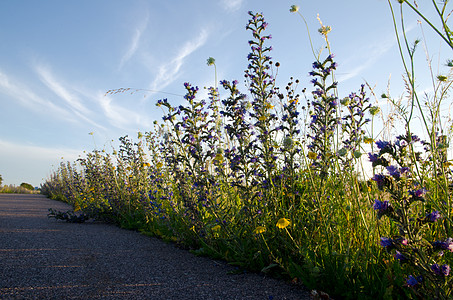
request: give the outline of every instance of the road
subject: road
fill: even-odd
[[[284,282],[251,273],[241,274],[230,274],[234,268],[226,263],[203,257],[197,257],[189,252],[155,238],[148,237],[137,232],[125,230],[112,225],[93,222],[74,224],[47,218],[48,209],[67,210],[71,208],[67,204],[36,195],[0,194],[0,299],[308,299],[308,292]]]

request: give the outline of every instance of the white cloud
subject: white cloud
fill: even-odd
[[[242,5],[243,1],[244,0],[222,0],[221,3],[222,6],[224,10],[231,12],[234,12],[240,9]]]
[[[109,121],[111,125],[121,129],[136,130],[138,126],[143,126],[149,129],[152,125],[152,121],[142,115],[138,112],[131,110],[121,106],[114,103],[112,98],[106,95],[99,92],[95,99],[101,107],[104,114]]]
[[[397,40],[393,33],[388,33],[386,39],[377,39],[378,41],[371,45],[365,46],[355,50],[357,51],[352,55],[350,55],[351,59],[349,59],[350,63],[358,66],[349,70],[348,71],[345,67],[341,68],[347,72],[347,74],[337,76],[339,82],[343,82],[350,79],[355,77],[363,73],[363,71],[371,67],[385,54],[390,51],[393,47],[397,46]],[[410,32],[416,28],[417,23],[415,22],[409,25],[406,30],[406,34]],[[348,64],[346,61],[344,65]]]
[[[58,96],[62,99],[74,110],[82,114],[89,114],[90,112],[82,103],[78,97],[72,94],[59,82],[58,82],[49,69],[43,66],[37,66],[36,69],[41,79],[46,86],[50,89]]]
[[[184,44],[179,52],[170,62],[162,65],[159,68],[158,74],[150,86],[150,90],[164,90],[166,86],[170,85],[177,77],[177,75],[181,68],[183,64],[185,59],[191,54],[206,43],[209,34],[206,29],[202,29],[198,36],[192,40],[189,41]]]
[[[50,101],[42,98],[37,95],[31,91],[23,84],[19,83],[15,80],[11,78],[0,70],[0,91],[18,101],[22,105],[28,109],[30,109],[37,113],[42,114],[50,114],[54,117],[64,119],[71,122],[76,122],[75,118],[65,109],[56,105]]]
[[[138,48],[140,41],[142,35],[147,26],[149,19],[149,15],[147,15],[143,22],[136,27],[133,34],[132,39],[127,50],[123,56],[122,57],[120,61],[119,69],[121,69],[124,65],[126,63],[131,59],[136,52]]]
[[[61,99],[64,100],[71,110],[71,114],[75,115],[81,120],[88,123],[93,125],[99,128],[105,129],[104,127],[93,120],[94,113],[83,104],[82,100],[76,95],[68,90],[62,83],[58,81],[48,68],[41,65],[40,66],[36,66],[36,70],[43,83],[55,94]]]

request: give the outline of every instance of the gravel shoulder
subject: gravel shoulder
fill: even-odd
[[[71,207],[63,203],[49,199],[41,195],[0,194],[0,299],[309,299],[309,292],[299,287],[254,273],[238,274],[228,274],[235,269],[228,264],[203,257],[199,257],[156,238],[148,237],[137,232],[125,230],[112,225],[95,223],[72,224],[47,218],[48,209],[67,210]]]

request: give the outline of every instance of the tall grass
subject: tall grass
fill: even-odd
[[[364,84],[342,98],[334,75],[337,65],[332,54],[318,55],[309,74],[312,78],[313,91],[307,95],[305,88],[301,91],[298,79],[292,79],[282,91],[276,86],[275,79],[279,64],[272,61],[266,22],[261,14],[251,13],[247,28],[251,32],[249,64],[245,72],[248,91],[241,93],[237,81],[220,80],[220,89],[210,88],[209,99],[198,98],[198,88],[188,83],[184,84],[186,92],[184,105],[174,106],[166,98],[156,102],[164,111],[163,124],[156,123],[154,130],[139,135],[136,143],[129,137],[120,138],[120,148],[112,152],[94,151],[75,163],[62,164],[42,187],[43,193],[71,204],[86,217],[93,217],[175,242],[200,254],[224,259],[241,268],[268,273],[303,284],[311,289],[320,289],[335,297],[392,299],[425,297],[438,298],[451,298],[452,287],[449,273],[453,251],[450,190],[451,172],[446,150],[446,135],[435,131],[437,116],[426,123],[431,140],[421,141],[411,130],[410,117],[406,117],[404,130],[388,141],[373,135],[374,118],[380,113],[378,107],[372,106]],[[374,177],[365,181],[363,160],[366,156],[371,160]],[[451,81],[447,78],[439,83],[439,101],[445,97]],[[322,25],[320,32],[328,45],[330,27]],[[74,215],[52,212],[51,216],[74,221]],[[413,88],[411,109],[416,109],[418,104]],[[374,142],[368,155],[369,144]]]
[[[9,193],[26,194],[30,194],[39,193],[39,191],[32,190],[28,188],[26,188],[22,186],[8,185],[2,185],[4,186],[0,186],[0,193]]]

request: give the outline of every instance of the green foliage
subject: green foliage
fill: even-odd
[[[22,187],[31,191],[35,189],[34,188],[31,184],[27,183],[23,182],[25,183],[21,183],[20,186],[21,187]]]
[[[222,93],[216,88],[209,88],[209,100],[199,99],[198,88],[186,83],[185,102],[175,107],[165,98],[156,103],[165,110],[164,123],[155,125],[154,130],[138,136],[138,143],[127,137],[121,137],[119,149],[112,152],[93,151],[75,163],[62,164],[41,188],[42,194],[72,204],[74,211],[64,212],[50,211],[49,217],[70,222],[82,222],[89,218],[110,222],[179,244],[198,254],[224,259],[241,269],[259,271],[303,284],[310,289],[321,290],[336,298],[359,299],[390,299],[447,298],[451,296],[452,282],[449,267],[453,262],[453,235],[451,202],[452,170],[447,155],[448,137],[434,128],[440,127],[439,105],[453,82],[448,76],[439,81],[439,95],[430,107],[429,139],[416,149],[415,142],[420,140],[410,130],[411,115],[403,116],[404,125],[395,142],[375,140],[381,136],[373,136],[374,117],[381,113],[378,107],[372,107],[362,85],[357,93],[341,98],[333,74],[336,64],[331,53],[324,59],[317,57],[311,73],[314,90],[305,104],[297,91],[299,81],[291,79],[283,93],[276,87],[272,70],[280,65],[272,63],[267,53],[272,49],[264,43],[271,37],[263,34],[267,26],[262,15],[250,13],[251,18],[246,28],[252,32],[250,63],[246,71],[249,97],[239,91],[238,82],[221,81]],[[361,157],[368,149],[374,176],[366,181]],[[321,32],[328,46],[327,35],[331,28],[322,24]],[[404,115],[405,108],[397,107],[397,111]],[[414,98],[415,90],[410,90],[410,96]],[[418,100],[410,103],[417,108]],[[212,58],[207,63],[216,65]],[[290,11],[299,12],[295,6]]]
[[[27,194],[38,193],[38,191],[28,189],[20,186],[18,187],[14,185],[5,185],[0,187],[0,193],[12,193],[23,194]]]

